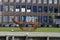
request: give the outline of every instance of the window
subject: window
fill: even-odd
[[[36,0],[32,0],[33,3],[36,3]]]
[[[26,16],[22,16],[21,18],[23,18],[21,20],[22,22],[26,22]]]
[[[41,4],[42,2],[42,0],[38,0],[38,4]]]
[[[43,0],[45,1],[42,3],[47,4],[47,0]]]
[[[3,18],[3,22],[8,22],[8,16],[4,16]]]
[[[1,0],[0,0],[1,3],[3,1]]]
[[[18,21],[19,16],[15,16],[15,21],[18,22],[19,20]]]
[[[31,22],[31,16],[26,16],[26,22]]]
[[[2,16],[0,16],[0,24],[2,21]]]
[[[53,11],[53,6],[49,6],[49,13],[52,13]]]
[[[42,16],[38,16],[38,22],[41,23],[42,23]]]
[[[33,12],[37,12],[37,6],[33,6]]]
[[[19,3],[21,1],[19,0],[15,0],[16,3]]]
[[[52,4],[52,0],[49,0],[49,4]]]
[[[21,0],[21,3],[25,3],[25,0]]]
[[[46,6],[44,6],[44,12],[47,12],[48,11],[48,7]]]
[[[58,13],[58,7],[55,7],[54,9],[54,13]]]
[[[42,12],[42,6],[38,6],[38,12]]]
[[[27,0],[27,3],[31,3],[31,0]]]
[[[31,12],[31,6],[27,6],[27,12]]]
[[[10,5],[10,12],[14,12],[14,6],[12,5]]]
[[[11,20],[15,17],[13,16],[9,16],[9,22],[14,22]]]
[[[25,10],[26,6],[22,6],[21,11],[21,12],[25,12]]]
[[[16,5],[16,12],[19,12],[20,10],[20,5]]]
[[[54,4],[57,4],[57,1],[59,0],[54,0]]]
[[[0,13],[2,11],[3,7],[4,6],[0,5]]]
[[[8,5],[4,5],[4,12],[8,12]]]
[[[9,2],[14,2],[14,0],[9,0]]]
[[[3,0],[3,2],[8,2],[8,0]]]
[[[46,16],[44,16],[43,19],[44,22],[47,22],[48,21],[48,17]]]

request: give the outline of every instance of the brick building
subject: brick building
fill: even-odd
[[[15,18],[15,21],[19,22],[17,21],[26,22],[32,22],[30,21],[34,22],[37,20],[35,19],[39,19],[36,21],[38,21],[40,26],[46,25],[59,24],[60,24],[60,21],[56,21],[59,20],[60,20],[59,13],[60,15],[60,0],[0,0],[0,23],[1,25],[5,25],[9,24],[7,25],[13,24],[12,19],[13,18]],[[55,17],[56,15],[56,19]],[[53,20],[54,20],[54,21],[53,22]],[[58,22],[59,22],[59,23],[58,24]]]

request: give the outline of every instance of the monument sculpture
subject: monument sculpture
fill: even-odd
[[[16,22],[15,19],[12,19],[14,23],[19,25],[19,27],[22,31],[26,31],[30,30],[26,27],[23,27],[20,25],[25,24],[31,24],[32,26],[31,30],[33,31],[37,29],[38,25],[38,22]]]

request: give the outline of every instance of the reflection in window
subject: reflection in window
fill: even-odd
[[[18,16],[15,16],[15,21],[18,22]]]
[[[58,13],[58,7],[55,7],[54,9],[54,13]]]
[[[57,1],[59,0],[54,0],[54,4],[57,4]]]
[[[4,5],[4,12],[8,12],[8,5]]]
[[[36,3],[36,0],[32,0],[33,3]]]
[[[16,5],[16,12],[19,12],[20,10],[20,5]]]
[[[3,22],[8,22],[8,16],[3,16]]]
[[[31,6],[27,6],[27,12],[31,12]]]
[[[14,0],[9,0],[9,2],[14,2]]]
[[[25,3],[25,0],[21,0],[21,3]]]
[[[2,16],[0,16],[0,24],[2,21]]]
[[[10,12],[14,12],[14,6],[12,5],[10,5]]]
[[[49,0],[49,4],[52,4],[52,0]]]
[[[41,23],[42,23],[42,16],[38,16],[38,22]]]
[[[42,6],[38,6],[38,12],[42,12]]]
[[[22,5],[21,12],[25,12],[25,8],[27,7],[23,6]]]
[[[52,13],[53,11],[53,6],[49,6],[49,12]]]
[[[43,0],[45,1],[42,3],[47,4],[47,0]]]
[[[31,3],[31,0],[27,0],[27,3]]]
[[[14,22],[11,20],[15,17],[13,16],[9,16],[9,22]]]
[[[33,12],[37,12],[37,6],[33,6]]]
[[[1,3],[3,1],[1,0],[0,0]]]
[[[38,4],[41,4],[42,2],[42,0],[38,0]]]
[[[26,22],[26,16],[22,16],[21,19],[22,22]]]
[[[8,2],[8,0],[3,0],[3,2]]]
[[[44,16],[43,19],[44,22],[47,22],[48,20],[48,16]]]
[[[0,5],[0,13],[2,11],[3,7],[4,6]]]
[[[26,22],[31,22],[31,16],[26,16]]]
[[[19,3],[21,1],[19,0],[15,0],[16,3]]]
[[[44,6],[44,12],[47,12],[48,11],[48,7],[46,6]]]

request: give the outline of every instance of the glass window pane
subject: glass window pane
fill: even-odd
[[[11,20],[15,17],[13,16],[9,16],[9,22],[14,22]]]
[[[14,12],[14,6],[12,5],[10,5],[10,12]]]
[[[21,1],[19,0],[15,0],[16,3],[19,3]]]
[[[27,12],[31,12],[31,6],[27,6]]]
[[[33,12],[37,12],[37,6],[33,6]]]
[[[41,4],[42,2],[42,0],[38,0],[38,4]]]
[[[9,0],[9,2],[14,2],[14,0]]]
[[[2,21],[2,16],[0,16],[0,24]]]
[[[43,19],[44,22],[47,22],[48,21],[48,17],[46,16],[44,16]]]
[[[46,6],[44,6],[44,12],[47,12],[48,11],[48,7]]]
[[[1,3],[3,1],[1,0],[0,0]]]
[[[38,12],[42,12],[42,6],[38,6]]]
[[[0,7],[0,12],[3,10],[3,6],[1,4]]]
[[[59,0],[54,0],[54,4],[57,4],[57,1]]]
[[[53,11],[53,6],[49,6],[49,13],[52,13]]]
[[[3,18],[3,22],[8,22],[8,16],[4,16]]]
[[[31,3],[31,0],[27,0],[27,3]]]
[[[21,3],[25,3],[25,0],[21,0]]]
[[[18,22],[18,18],[20,17],[16,16],[15,17],[15,21]]]
[[[36,3],[36,0],[32,0],[33,3]]]
[[[52,4],[52,0],[49,0],[49,4]]]
[[[19,12],[20,10],[20,5],[16,5],[16,12]]]
[[[21,19],[22,22],[26,22],[26,16],[22,16]]]
[[[38,22],[41,23],[42,23],[42,16],[38,16]]]
[[[47,0],[43,0],[45,1],[42,3],[47,4]]]
[[[31,22],[31,16],[26,16],[26,22]]]
[[[21,11],[21,12],[25,12],[25,10],[26,6],[22,6]]]
[[[4,12],[8,12],[8,5],[4,5]]]
[[[3,0],[3,2],[8,2],[8,0]]]
[[[54,9],[54,13],[58,13],[58,7],[55,7]]]

